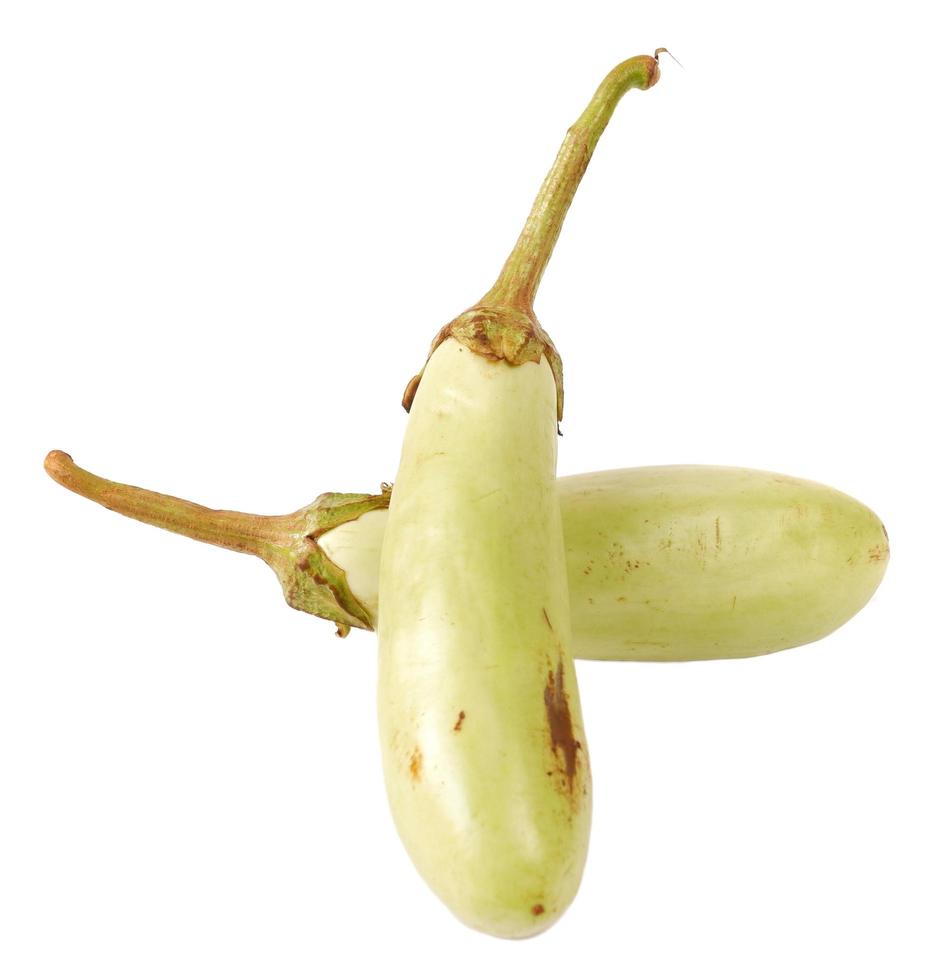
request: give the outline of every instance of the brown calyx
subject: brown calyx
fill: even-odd
[[[430,347],[429,358],[441,343],[450,338],[458,342],[473,352],[494,361],[503,360],[515,367],[528,362],[539,363],[542,357],[546,357],[554,377],[557,388],[557,421],[562,419],[563,400],[562,361],[550,338],[543,329],[532,312],[506,307],[476,306],[466,311],[439,331]],[[402,402],[405,411],[410,411],[415,395],[424,373],[424,367],[422,372],[412,378],[405,389]]]

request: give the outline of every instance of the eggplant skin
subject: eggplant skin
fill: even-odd
[[[730,467],[686,465],[615,470],[558,479],[568,570],[575,655],[587,659],[610,660],[675,661],[752,657],[806,644],[828,635],[854,616],[869,600],[881,582],[890,555],[886,530],[875,513],[855,499],[822,484],[770,472]]]
[[[449,338],[432,353],[413,404],[383,541],[380,571],[378,714],[387,795],[399,834],[419,872],[444,903],[467,925],[496,936],[518,939],[545,930],[564,912],[578,889],[587,851],[591,808],[590,764],[570,646],[569,606],[560,511],[556,491],[556,385],[547,360],[515,366],[475,354]]]

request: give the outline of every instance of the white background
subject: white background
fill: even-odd
[[[298,978],[406,973],[415,977],[944,978],[947,974],[947,767],[946,296],[945,36],[932,3],[379,3],[51,2],[7,3],[0,26],[4,532],[0,761],[0,973],[6,978]],[[331,626],[289,610],[263,564],[128,522],[59,489],[41,471],[46,450],[62,447],[92,471],[220,506],[274,514],[296,508],[323,490],[369,490],[394,476],[405,418],[398,401],[435,331],[492,283],[566,129],[612,64],[663,44],[675,53],[657,87],[622,102],[581,187],[536,305],[568,369],[561,473],[679,461],[747,465],[821,480],[864,500],[887,522],[894,557],[872,604],[836,634],[812,646],[752,661],[677,665],[579,664],[595,784],[594,829],[586,876],[574,906],[548,934],[518,944],[481,936],[457,923],[415,874],[389,820],[376,745],[374,636],[335,640]]]

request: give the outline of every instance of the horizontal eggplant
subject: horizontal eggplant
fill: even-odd
[[[624,469],[564,477],[557,481],[565,543],[575,655],[580,658],[602,660],[673,661],[751,657],[803,645],[828,635],[855,615],[870,599],[883,577],[890,552],[885,528],[873,511],[851,497],[822,484],[764,471],[730,467],[682,465]],[[321,547],[334,562],[346,569],[348,582],[371,616],[375,616],[378,557],[387,516],[382,509],[336,528],[321,539]]]
[[[764,471],[731,467],[682,465],[621,469],[560,478],[556,483],[564,535],[575,657],[600,660],[673,661],[751,657],[803,645],[827,636],[854,616],[872,598],[890,558],[887,534],[879,518],[862,503],[826,485]],[[58,483],[115,511],[194,538],[263,557],[278,573],[289,605],[335,622],[342,634],[353,626],[373,630],[377,612],[379,561],[387,519],[388,489],[377,495],[325,494],[295,514],[267,518],[205,508],[173,497],[105,480],[77,467],[66,453],[52,452],[47,459],[47,470]]]

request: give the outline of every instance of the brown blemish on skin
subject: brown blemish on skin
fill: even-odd
[[[412,780],[416,782],[420,781],[422,766],[422,753],[417,746],[413,751],[409,763],[409,770]]]
[[[883,561],[887,556],[887,551],[883,546],[877,545],[868,550],[868,561],[871,563]]]
[[[553,632],[553,628],[549,616],[545,608],[542,609],[543,616],[548,627]]]
[[[721,541],[720,518],[716,516],[715,523],[715,547],[717,551],[721,551]]]
[[[545,908],[543,904],[538,903],[533,905],[531,909],[531,914],[535,916],[540,916],[545,912]]]
[[[737,599],[737,595],[733,595],[731,606],[731,609],[734,610],[736,606]]]
[[[455,725],[453,727],[453,731],[460,732],[462,728],[466,715],[465,711],[461,710],[458,715]]]
[[[564,684],[564,664],[561,658],[555,674],[553,670],[548,671],[547,683],[544,692],[544,700],[551,740],[551,746],[555,754],[562,751],[564,762],[564,771],[570,792],[573,792],[573,783],[577,768],[577,754],[581,744],[574,737],[568,697]]]

